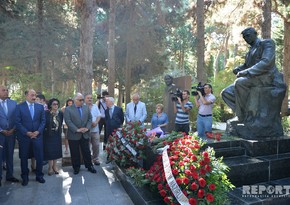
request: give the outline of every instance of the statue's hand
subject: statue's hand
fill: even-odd
[[[248,71],[246,70],[242,70],[244,71],[240,71],[237,73],[237,77],[244,77],[248,75]]]
[[[240,71],[239,67],[235,67],[237,68],[233,69],[233,72],[236,76],[239,71]]]

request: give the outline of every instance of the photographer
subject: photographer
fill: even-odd
[[[212,87],[211,85],[206,83],[203,87],[204,91],[204,97],[201,92],[202,91],[197,90],[198,95],[195,95],[194,97],[196,106],[198,107],[197,126],[198,136],[202,138],[205,138],[206,136],[206,132],[212,132],[212,112],[213,104],[216,99],[216,98],[212,93]]]
[[[184,90],[183,92],[182,90],[182,99],[179,97],[177,97],[177,101],[174,101],[174,113],[176,113],[175,126],[175,131],[178,132],[185,132],[187,135],[189,132],[189,113],[193,106],[193,104],[189,101],[189,97],[190,93],[188,90]]]
[[[106,145],[108,138],[107,140],[106,126],[105,115],[105,111],[107,108],[105,100],[106,99],[104,98],[109,96],[109,93],[107,91],[103,91],[102,94],[102,96],[97,96],[98,102],[97,100],[96,104],[98,107],[101,114],[101,118],[99,122],[99,134],[101,134],[102,129],[104,126],[104,140],[103,149],[105,149],[105,145]]]

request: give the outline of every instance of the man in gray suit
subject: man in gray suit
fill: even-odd
[[[80,148],[81,150],[85,166],[91,173],[97,173],[92,163],[91,158],[90,150],[89,146],[90,130],[92,122],[92,118],[90,110],[88,106],[84,105],[84,97],[81,93],[77,93],[74,98],[74,103],[72,106],[66,107],[64,114],[64,118],[66,123],[68,127],[68,139],[71,156],[72,165],[74,170],[74,174],[78,174],[80,170],[81,161],[80,152]]]

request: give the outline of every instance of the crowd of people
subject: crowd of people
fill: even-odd
[[[57,166],[57,159],[63,158],[62,141],[62,137],[64,134],[64,154],[67,155],[70,151],[71,162],[74,175],[79,174],[81,167],[81,157],[85,166],[89,172],[93,173],[97,172],[94,165],[100,165],[99,155],[100,153],[100,133],[104,127],[104,150],[110,136],[118,128],[122,127],[124,122],[129,123],[139,122],[142,127],[147,117],[146,104],[140,101],[140,96],[137,92],[132,95],[132,102],[127,104],[125,112],[115,104],[114,98],[110,96],[107,91],[102,92],[102,95],[97,97],[97,102],[93,103],[93,94],[84,95],[80,93],[76,94],[73,99],[68,99],[62,108],[60,102],[56,97],[46,101],[43,94],[37,94],[35,90],[31,89],[25,92],[25,101],[19,103],[9,98],[7,86],[0,85],[0,163],[6,171],[6,181],[15,182],[21,181],[13,176],[13,156],[16,139],[18,141],[21,170],[22,185],[25,186],[29,183],[29,175],[28,160],[31,159],[31,171],[35,173],[35,179],[40,183],[45,183],[43,167],[47,162],[48,168],[47,172],[48,176],[55,174],[59,174],[59,169]],[[197,127],[199,137],[204,137],[206,132],[211,132],[212,114],[212,109],[215,98],[212,92],[212,88],[210,84],[204,84],[205,97],[199,92],[195,98],[195,103],[198,108]],[[178,97],[173,110],[176,114],[175,123],[175,131],[188,134],[190,130],[189,121],[189,112],[193,107],[193,103],[189,101],[190,92],[187,90],[182,91],[182,98]],[[168,116],[163,110],[164,106],[161,104],[156,104],[156,110],[151,119],[151,129],[159,127],[165,134],[167,132]],[[0,170],[0,187],[2,176],[2,167]],[[107,159],[107,163],[111,162]]]

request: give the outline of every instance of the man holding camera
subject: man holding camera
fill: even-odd
[[[190,93],[188,90],[184,90],[183,92],[182,90],[182,100],[181,98],[177,96],[177,101],[174,101],[174,113],[176,113],[175,126],[175,131],[178,132],[185,132],[188,136],[189,130],[189,113],[193,106],[193,105],[189,100]]]
[[[208,132],[212,132],[212,113],[213,103],[215,102],[216,98],[212,93],[212,87],[211,85],[206,83],[203,87],[204,92],[204,96],[201,91],[197,89],[197,95],[194,96],[196,106],[198,107],[197,126],[198,136],[205,139],[207,131]]]

